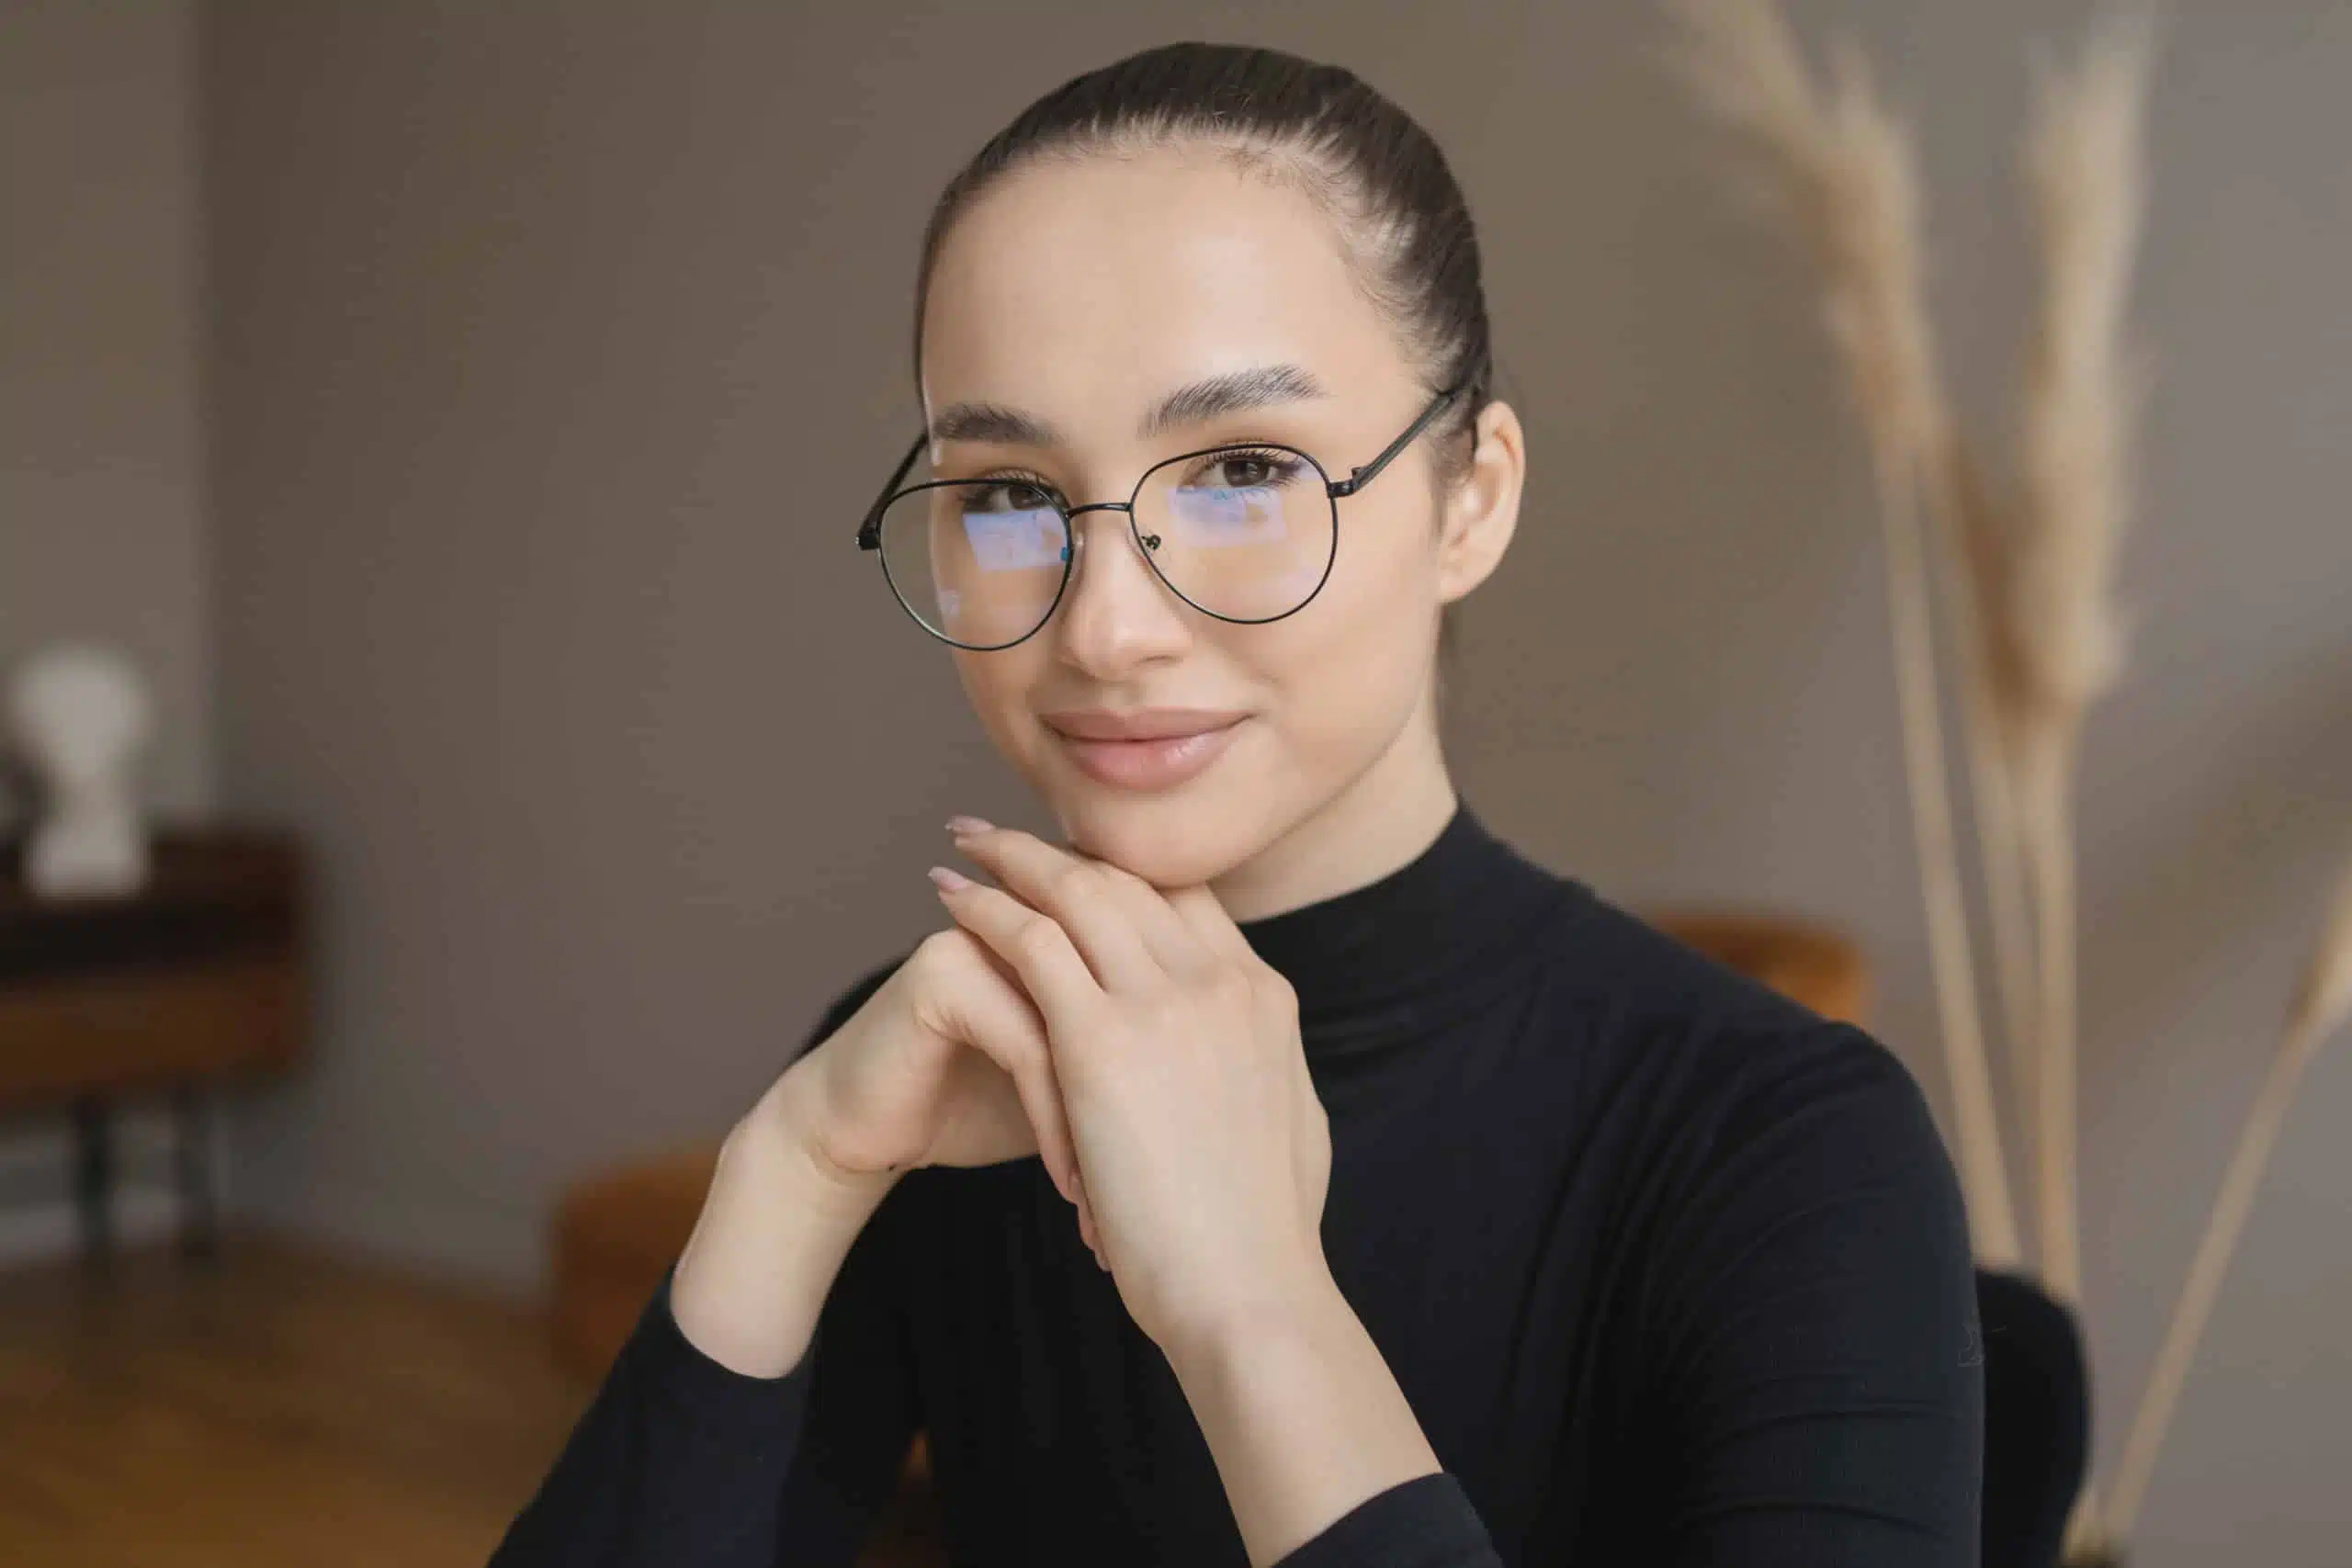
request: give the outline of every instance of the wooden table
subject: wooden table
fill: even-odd
[[[74,1183],[86,1256],[102,1258],[111,1248],[110,1204],[114,1178],[108,1116],[124,1100],[165,1097],[174,1107],[175,1181],[187,1218],[181,1238],[191,1254],[210,1254],[218,1223],[211,1180],[209,1098],[220,1087],[285,1072],[298,1058],[308,1032],[305,897],[299,852],[287,835],[254,827],[159,824],[153,833],[148,883],[132,895],[40,898],[23,882],[16,856],[0,872],[0,1116],[70,1114],[76,1131]]]

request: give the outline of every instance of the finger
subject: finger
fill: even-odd
[[[1109,1266],[1100,1230],[1089,1217],[1088,1224],[1091,1237],[1089,1245],[1099,1269],[1109,1272]]]
[[[1001,972],[986,946],[966,931],[962,944],[981,982],[955,988],[956,1016],[947,1021],[950,1032],[972,1045],[1011,1077],[1050,1177],[1065,1200],[1076,1202],[1077,1155],[1044,1020],[1018,980]]]
[[[1102,991],[1138,990],[1167,973],[1151,953],[1104,874],[1103,865],[1017,829],[993,828],[956,835],[956,847],[994,874],[1002,890],[1058,924]]]
[[[1012,968],[1029,997],[1043,1015],[1048,1040],[1082,1036],[1107,1002],[1101,985],[1058,920],[999,888],[971,881],[947,868],[933,868],[942,902],[957,923]]]
[[[1169,907],[1205,951],[1232,962],[1262,963],[1219,898],[1206,884],[1201,884],[1169,891],[1164,897]]]
[[[1172,976],[1196,976],[1210,966],[1214,950],[1198,936],[1190,921],[1174,907],[1166,892],[1141,876],[1113,863],[1089,859],[1105,881],[1110,895],[1163,972]]]
[[[1088,1247],[1096,1253],[1098,1263],[1101,1258],[1098,1234],[1094,1225],[1090,1201],[1086,1192],[1081,1173],[1076,1180],[1077,1197],[1074,1201],[1081,1238]]]

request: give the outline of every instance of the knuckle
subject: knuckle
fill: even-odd
[[[1012,944],[1024,958],[1035,962],[1043,962],[1053,956],[1064,940],[1058,926],[1047,917],[1034,915],[1024,920],[1011,938]]]
[[[958,927],[930,932],[919,942],[902,966],[917,985],[935,985],[955,974],[965,962],[964,934]]]
[[[1248,978],[1252,991],[1262,1002],[1281,1016],[1296,1017],[1298,1006],[1297,992],[1288,979],[1272,967],[1261,964],[1250,972]]]
[[[1060,899],[1078,900],[1092,897],[1100,891],[1099,872],[1085,863],[1077,861],[1068,861],[1057,867],[1048,876],[1047,885],[1052,896]]]
[[[1172,981],[1154,981],[1133,1001],[1157,1032],[1179,1034],[1189,1032],[1185,1026],[1191,1021],[1193,1005],[1191,994],[1185,987]]]

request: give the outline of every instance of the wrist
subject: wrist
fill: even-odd
[[[885,1197],[904,1171],[860,1171],[842,1166],[827,1153],[822,1136],[817,1077],[824,1066],[814,1052],[794,1061],[729,1134],[726,1143],[741,1148],[740,1159],[779,1174],[771,1179],[789,1181],[796,1193],[814,1213],[864,1216]]]
[[[1311,1342],[1323,1337],[1339,1316],[1354,1323],[1354,1313],[1339,1290],[1319,1250],[1278,1282],[1261,1280],[1258,1288],[1220,1301],[1170,1335],[1161,1348],[1182,1382],[1196,1377],[1217,1379],[1235,1374],[1254,1351],[1271,1345]]]
[[[777,1377],[799,1363],[842,1259],[896,1180],[896,1172],[869,1176],[842,1171],[800,1136],[797,1103],[790,1096],[765,1097],[724,1138],[697,1222],[674,1267],[670,1294],[671,1312],[684,1336],[713,1359],[749,1376]]]
[[[1357,1506],[1397,1483],[1442,1468],[1406,1397],[1373,1338],[1326,1270],[1319,1282],[1304,1282],[1282,1295],[1264,1294],[1250,1308],[1228,1313],[1175,1348],[1170,1361],[1216,1462],[1252,1562],[1277,1562]]]

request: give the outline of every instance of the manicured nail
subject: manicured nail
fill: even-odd
[[[946,824],[947,830],[954,836],[967,836],[993,830],[992,824],[975,817],[958,814],[950,818]]]
[[[948,867],[935,865],[931,867],[927,874],[943,892],[959,891],[973,885],[970,879]]]

